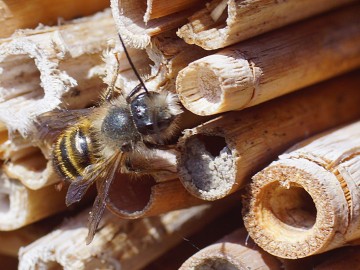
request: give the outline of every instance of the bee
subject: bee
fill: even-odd
[[[109,190],[113,179],[117,172],[128,173],[150,173],[132,168],[131,162],[134,158],[145,155],[152,149],[163,146],[166,141],[170,139],[176,129],[178,116],[183,112],[176,94],[168,93],[149,91],[134,66],[120,35],[120,40],[128,60],[140,83],[126,96],[121,95],[115,96],[115,84],[119,68],[102,97],[98,106],[80,110],[63,110],[59,121],[67,121],[68,125],[60,134],[54,144],[52,152],[53,167],[60,177],[70,183],[66,197],[66,205],[70,205],[81,200],[90,186],[97,181],[98,193],[89,216],[89,230],[86,243],[91,243],[104,211]]]

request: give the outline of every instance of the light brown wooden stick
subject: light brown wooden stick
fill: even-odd
[[[0,242],[2,243],[0,246],[0,253],[5,255],[18,258],[19,249],[32,243],[33,242],[49,233],[61,224],[65,216],[61,214],[48,218],[44,219],[40,221],[26,226],[16,230],[10,231],[0,231]]]
[[[59,191],[55,190],[55,187],[51,186],[35,191],[28,189],[19,182],[9,179],[3,172],[0,177],[0,230],[8,231],[17,229],[51,215],[67,209],[64,202],[65,190]]]
[[[208,55],[208,52],[196,46],[187,44],[170,31],[156,36],[151,40],[151,45],[146,48],[147,55],[155,64],[151,75],[152,79],[146,84],[155,89],[165,89],[168,91],[175,92],[175,81],[179,71],[184,68],[190,63],[195,60]]]
[[[313,134],[348,121],[354,120],[360,116],[360,95],[357,87],[360,82],[359,71],[352,73],[309,88],[241,112],[235,112],[226,114],[197,127],[186,131],[184,136],[179,143],[180,153],[178,160],[178,169],[181,181],[191,194],[202,199],[209,200],[215,200],[223,197],[236,190],[242,188],[248,178],[265,164],[271,161],[281,152],[292,144]]]
[[[177,0],[173,1],[157,0],[147,0],[146,9],[145,14],[143,19],[145,23],[148,23],[150,20],[166,16],[174,13],[179,12],[192,7],[192,6],[200,4],[199,3],[199,1],[195,0]]]
[[[102,10],[109,6],[108,1],[102,0],[79,1],[63,0],[61,1],[57,0],[53,1],[39,0],[25,1],[27,0],[2,0],[0,3],[0,38],[9,37],[15,30],[25,28],[34,28],[40,23],[48,25],[54,25],[61,23],[61,19],[69,20],[75,18],[86,16]]]
[[[251,184],[243,201],[244,207],[243,213],[245,226],[256,243],[270,253],[280,257],[293,259],[309,256],[349,244],[353,241],[360,238],[360,196],[358,187],[360,179],[360,121],[319,137],[311,138],[301,144],[305,146],[278,157],[279,159],[254,176]]]
[[[3,165],[3,169],[6,174],[13,179],[19,180],[20,182],[28,188],[33,190],[37,190],[49,185],[54,184],[60,181],[59,177],[54,171],[52,167],[52,162],[46,159],[39,149],[35,148],[36,150],[32,152],[28,152],[27,155],[18,159],[11,156],[9,160]],[[28,150],[27,148],[22,150]]]
[[[231,269],[235,270],[252,269],[275,270],[284,269],[281,262],[275,257],[267,253],[257,246],[251,239],[247,239],[247,233],[245,229],[238,229],[220,240],[216,243],[209,246],[201,250],[192,256],[182,264],[179,270],[202,269]]]
[[[222,211],[223,207],[209,207],[209,204],[167,213],[158,217],[146,218],[132,221],[126,220],[122,220],[110,215],[106,214],[93,241],[89,246],[85,245],[85,240],[87,233],[86,224],[89,210],[85,211],[80,215],[72,220],[68,220],[63,226],[21,250],[19,269],[23,270],[28,269],[35,269],[40,266],[49,267],[54,261],[65,269],[87,269],[91,266],[96,266],[101,269],[129,269],[134,270],[143,268],[148,263],[180,242],[183,241],[183,237],[187,237],[200,229],[219,215]]]
[[[176,85],[177,91],[184,106],[195,114],[208,115],[233,110],[238,110],[258,104],[273,98],[318,82],[350,70],[360,65],[360,19],[358,15],[360,11],[360,5],[357,4],[305,21],[278,30],[235,45],[220,52],[195,61],[178,73]]]
[[[146,1],[118,0],[110,0],[112,12],[118,30],[127,46],[143,49],[150,44],[151,37],[175,28],[185,23],[186,23],[187,17],[193,13],[196,8],[184,10],[171,15],[152,20],[147,23],[143,22],[144,12],[146,9]]]
[[[0,44],[0,96],[3,101],[0,106],[1,113],[0,120],[5,123],[10,132],[17,130],[24,138],[34,132],[34,119],[40,114],[51,110],[59,106],[62,102],[69,108],[79,108],[90,105],[98,96],[104,85],[98,76],[91,77],[91,69],[95,66],[102,64],[101,56],[102,50],[108,47],[107,40],[116,36],[116,31],[109,11],[94,16],[71,22],[66,25],[35,30],[29,30],[7,39],[1,39]],[[97,28],[93,28],[96,21]]]
[[[109,194],[107,208],[118,216],[123,218],[130,219],[158,215],[166,212],[204,203],[205,202],[193,196],[186,191],[180,181],[177,179],[168,180],[157,184],[151,177],[141,177],[137,179],[132,179],[129,176],[123,175],[116,179],[113,183]]]
[[[249,38],[291,23],[335,8],[355,1],[347,0],[338,1],[334,0],[329,1],[323,0],[314,2],[310,0],[300,1],[295,0],[278,2],[263,0],[250,0],[246,1],[224,0],[213,0],[207,6],[193,14],[189,19],[189,23],[183,26],[178,30],[177,34],[189,44],[195,44],[207,50],[211,50],[225,47]]]

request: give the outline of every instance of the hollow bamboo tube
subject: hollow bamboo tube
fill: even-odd
[[[179,12],[192,7],[193,6],[199,4],[199,1],[195,0],[177,0],[173,1],[155,0],[147,0],[146,6],[146,10],[143,19],[145,23],[148,23],[150,20],[166,16],[174,13]]]
[[[113,16],[118,31],[121,35],[125,43],[130,47],[142,49],[146,48],[150,43],[152,37],[159,34],[178,27],[179,26],[186,23],[187,17],[190,16],[203,1],[195,1],[198,3],[192,6],[192,8],[177,12],[167,16],[151,20],[148,23],[144,22],[144,16],[146,12],[146,1],[118,0],[110,0],[110,3]]]
[[[24,138],[35,131],[34,119],[39,115],[66,103],[67,108],[79,108],[90,105],[98,96],[104,85],[99,77],[91,77],[91,69],[95,66],[102,64],[101,53],[107,46],[107,39],[116,36],[116,31],[109,11],[82,19],[70,22],[66,25],[25,31],[20,34],[7,39],[0,40],[0,97],[2,101],[0,105],[0,119],[6,126],[10,132],[17,130]],[[93,28],[96,21],[97,28]]]
[[[223,197],[241,188],[250,175],[256,172],[266,163],[271,161],[281,152],[294,143],[315,133],[355,119],[360,116],[360,95],[358,89],[360,81],[359,70],[291,94],[253,108],[240,112],[228,113],[195,128],[187,130],[179,142],[178,170],[180,179],[187,190],[193,195],[206,200],[215,200]]]
[[[158,215],[170,211],[184,208],[204,203],[205,202],[189,194],[178,179],[172,179],[158,183],[157,184],[153,177],[142,177],[137,179],[133,179],[126,175],[122,175],[113,182],[108,198],[107,208],[112,212],[121,218],[132,219],[143,217]]]
[[[158,35],[152,38],[150,45],[146,49],[147,55],[154,63],[151,76],[153,78],[147,83],[151,87],[158,89],[161,87],[172,92],[176,92],[175,87],[175,81],[179,71],[184,68],[193,61],[194,61],[209,54],[210,53],[194,45],[187,44],[181,39],[176,36],[173,32],[169,31]]]
[[[64,202],[65,190],[57,191],[52,185],[36,191],[30,190],[18,182],[10,179],[3,173],[0,175],[0,230],[5,231],[14,230],[64,210],[67,209]]]
[[[19,181],[28,188],[33,190],[37,190],[42,188],[56,183],[60,181],[60,179],[54,171],[52,167],[52,162],[46,159],[42,152],[36,149],[38,151],[27,153],[29,154],[18,159],[12,159],[13,155],[3,166],[3,171],[10,177]]]
[[[69,20],[72,19],[90,15],[96,12],[104,9],[109,6],[108,1],[102,0],[92,0],[88,1],[80,0],[81,1],[61,0],[50,1],[42,0],[34,0],[30,1],[22,0],[4,0],[0,2],[0,19],[1,23],[0,28],[0,38],[8,37],[18,29],[27,28],[35,28],[39,23],[49,25],[57,25],[61,19]]]
[[[323,0],[314,2],[310,0],[300,1],[293,0],[289,1],[281,1],[253,0],[246,1],[224,0],[213,0],[205,7],[189,17],[189,22],[178,30],[177,34],[189,44],[195,44],[207,50],[212,50],[222,48],[280,27],[338,7],[355,1],[347,0],[338,1],[334,0],[329,1]]]
[[[357,4],[298,23],[235,45],[218,53],[197,60],[179,72],[177,79],[176,86],[180,99],[185,107],[194,113],[201,115],[208,115],[233,110],[238,110],[258,104],[273,98],[332,77],[360,66],[360,19],[358,15],[360,11],[360,5]]]
[[[301,143],[302,147],[280,156],[278,161],[274,162],[253,177],[253,181],[247,191],[243,212],[245,225],[251,236],[258,245],[270,253],[283,258],[295,259],[320,253],[349,244],[353,241],[360,238],[360,198],[358,186],[360,179],[360,121],[321,136],[317,136]]]
[[[33,223],[22,228],[10,231],[0,231],[0,254],[13,257],[18,257],[18,253],[20,248],[28,245],[49,233],[57,227],[63,222],[64,215],[60,214],[49,218],[44,219],[35,223]]]
[[[183,237],[187,237],[200,229],[220,214],[224,208],[207,205],[203,205],[187,209],[170,212],[160,216],[135,220],[121,220],[109,214],[105,215],[93,242],[88,246],[84,244],[87,233],[86,225],[88,212],[86,210],[74,219],[68,221],[56,230],[28,246],[21,249],[19,269],[36,269],[41,266],[48,267],[54,264],[60,265],[64,269],[87,269],[95,266],[101,269],[136,269],[142,269],[145,265],[183,240]]]
[[[183,263],[179,270],[211,269],[226,269],[239,270],[252,269],[275,270],[284,269],[282,263],[275,257],[267,253],[260,248],[249,239],[247,239],[247,232],[243,229],[239,229],[228,235],[217,242],[199,251]]]

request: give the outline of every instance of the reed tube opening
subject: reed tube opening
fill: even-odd
[[[288,187],[281,186],[279,182],[274,182],[262,191],[262,199],[260,202],[259,201],[263,220],[267,220],[270,227],[275,226],[284,228],[283,235],[290,231],[294,231],[298,230],[305,231],[311,229],[315,224],[317,212],[314,202],[309,193],[302,187],[294,183],[289,183]]]
[[[348,205],[341,184],[332,172],[310,160],[299,158],[295,159],[280,159],[255,175],[243,198],[243,220],[249,234],[256,244],[271,254],[283,258],[293,259],[305,257],[323,252],[334,247],[338,243],[342,243],[343,235],[348,228],[349,218]]]
[[[146,210],[149,205],[151,200],[152,188],[155,184],[155,180],[150,176],[133,179],[124,175],[119,175],[113,182],[109,193],[108,206],[109,209],[116,214],[121,216],[125,216],[129,218],[135,218],[142,215]]]
[[[237,110],[245,107],[249,103],[253,96],[258,74],[252,65],[240,51],[236,50],[228,50],[223,52],[204,57],[191,63],[179,72],[176,81],[176,89],[179,95],[180,100],[187,109],[196,114],[201,115],[211,115],[222,112],[233,110]]]
[[[235,171],[234,153],[228,145],[224,137],[217,135],[211,135],[197,134],[187,138],[181,151],[179,162],[179,171],[180,177],[185,187],[194,195],[202,199],[211,200],[215,200],[227,195],[229,191],[235,183]]]

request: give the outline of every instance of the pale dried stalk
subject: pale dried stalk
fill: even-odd
[[[17,229],[51,215],[66,209],[65,203],[64,202],[65,190],[57,191],[52,185],[36,191],[30,190],[18,182],[10,179],[3,173],[0,176],[0,230],[8,231]]]
[[[189,194],[178,179],[171,179],[158,183],[151,177],[139,177],[135,180],[127,175],[123,175],[114,180],[108,198],[107,208],[118,216],[123,218],[130,219],[157,215],[171,211],[204,203],[205,202]]]
[[[8,160],[5,169],[9,175],[20,180],[28,187],[32,189],[38,189],[60,180],[54,176],[50,162],[46,163],[50,155],[48,145],[43,145],[42,140],[38,141],[38,131],[34,120],[41,114],[61,106],[68,108],[81,108],[93,104],[98,98],[105,85],[99,77],[93,71],[94,67],[103,65],[101,57],[102,51],[108,47],[107,43],[110,38],[116,37],[116,31],[109,11],[97,14],[93,16],[70,22],[66,25],[26,31],[17,33],[17,35],[0,41],[0,95],[1,99],[0,108],[1,113],[0,119],[6,126],[11,134],[10,139],[6,135],[6,131],[2,131],[3,137],[1,151],[4,159]],[[30,145],[39,143],[42,153]],[[50,130],[40,130],[45,133]],[[25,140],[21,137],[32,138]],[[97,28],[93,28],[96,21]],[[33,156],[35,149],[37,155]]]
[[[163,88],[168,91],[175,92],[175,81],[179,71],[184,68],[189,64],[194,61],[209,54],[208,52],[196,46],[187,44],[182,40],[178,38],[172,31],[155,36],[151,41],[151,45],[146,48],[149,59],[151,59],[154,64],[150,77],[153,78],[146,84],[155,89]]]
[[[192,7],[199,4],[199,0],[175,0],[171,1],[163,0],[147,0],[145,14],[143,18],[144,22],[147,23],[151,20],[154,19],[166,16],[174,13],[179,12]]]
[[[61,224],[64,218],[64,215],[60,214],[53,217],[47,218],[35,223],[26,226],[16,230],[10,231],[0,231],[0,253],[5,255],[14,257],[18,257],[18,253],[20,248],[30,244],[33,242],[49,233]]]
[[[251,269],[274,270],[284,269],[282,263],[275,257],[267,253],[261,249],[249,239],[247,239],[247,233],[245,229],[239,229],[215,243],[201,250],[192,256],[182,264],[182,265],[178,270],[212,269],[229,269],[236,270]]]
[[[310,0],[296,1],[298,0],[284,1],[252,0],[243,1],[229,0],[213,0],[205,7],[189,17],[189,22],[178,30],[177,34],[189,44],[195,44],[207,50],[212,50],[222,48],[249,38],[294,22],[332,9],[356,1],[350,0],[322,0],[314,2]]]
[[[106,12],[72,22],[66,25],[55,27],[50,27],[37,30],[30,30],[19,33],[15,36],[0,41],[0,96],[1,100],[0,109],[1,113],[0,118],[11,132],[16,130],[25,137],[34,131],[33,120],[40,114],[51,110],[63,103],[69,108],[86,106],[95,100],[103,86],[102,81],[97,77],[91,78],[91,70],[94,66],[102,64],[101,53],[107,46],[107,40],[117,35],[110,13]],[[96,28],[93,27],[96,21]]]
[[[231,47],[213,55],[208,56],[193,62],[179,73],[176,84],[177,91],[184,106],[194,113],[201,115],[208,115],[233,110],[238,110],[255,105],[276,97],[337,75],[355,68],[360,65],[360,19],[358,15],[360,11],[360,5],[357,4],[263,35]]]
[[[204,205],[182,210],[171,212],[158,217],[146,218],[133,221],[121,220],[109,215],[105,215],[93,242],[88,246],[85,245],[85,240],[87,233],[86,225],[88,212],[86,211],[74,219],[70,220],[58,229],[28,246],[20,250],[20,262],[19,269],[23,270],[28,269],[37,269],[40,267],[48,268],[55,263],[59,265],[64,269],[87,269],[90,267],[97,267],[103,269],[140,269],[148,263],[180,242],[186,237],[197,231],[221,213],[222,207],[211,207],[208,205]]]
[[[14,1],[8,0],[2,0],[0,3],[0,38],[8,37],[18,29],[27,28],[34,28],[40,23],[48,25],[56,25],[63,19],[68,20],[89,15],[102,10],[109,6],[108,0],[82,0],[78,1],[66,0],[57,0],[53,1],[39,0],[34,0],[30,1],[24,0],[18,0]]]
[[[241,188],[249,177],[260,169],[262,165],[272,161],[274,157],[292,144],[310,135],[346,122],[354,120],[360,117],[360,94],[358,87],[360,80],[359,72],[354,72],[345,76],[340,77],[292,94],[282,97],[248,110],[226,114],[197,127],[186,131],[179,143],[180,153],[178,160],[178,170],[180,179],[187,190],[195,196],[207,200],[215,200],[223,197]]]
[[[146,1],[120,0],[111,0],[110,2],[113,16],[118,30],[127,45],[131,47],[142,49],[146,48],[150,43],[151,37],[175,28],[185,23],[189,15],[193,14],[195,7],[182,11],[177,12],[171,15],[152,20],[146,23],[144,21],[144,17],[146,10]]]
[[[266,168],[254,176],[244,201],[244,221],[249,233],[256,243],[268,252],[276,256],[293,259],[308,256],[350,244],[352,240],[360,239],[360,192],[358,188],[360,179],[360,121],[322,136],[310,139],[302,143],[303,147],[280,156],[278,161],[273,162]]]

